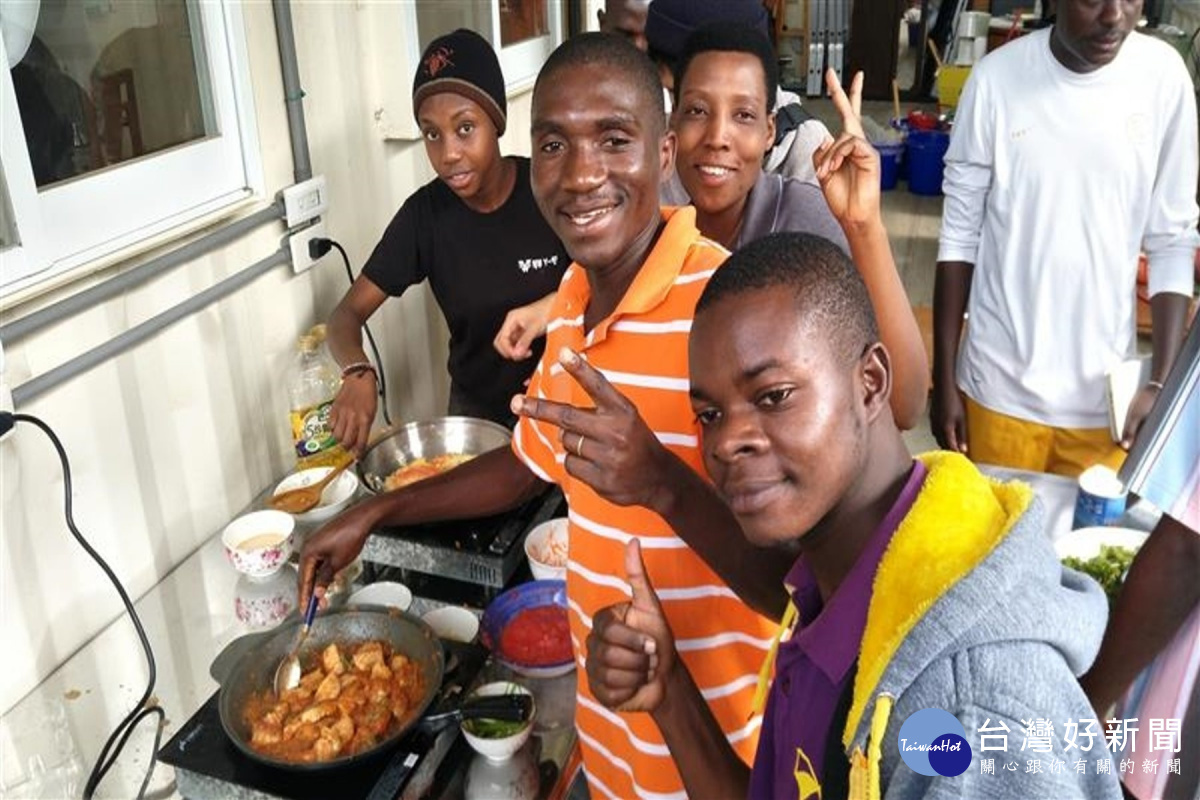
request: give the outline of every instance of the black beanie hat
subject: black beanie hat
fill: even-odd
[[[500,136],[504,133],[506,126],[506,95],[503,74],[496,54],[489,42],[473,31],[461,28],[432,41],[424,51],[414,77],[412,102],[414,117],[425,98],[437,93],[448,92],[459,94],[477,103],[491,118]]]

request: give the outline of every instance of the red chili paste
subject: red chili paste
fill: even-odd
[[[521,610],[503,630],[500,637],[499,648],[502,657],[514,663],[531,666],[545,666],[559,664],[572,659],[572,651],[567,611],[559,606],[542,606]]]

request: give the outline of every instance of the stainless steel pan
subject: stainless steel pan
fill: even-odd
[[[358,461],[357,470],[364,486],[374,493],[384,492],[384,480],[397,469],[421,458],[429,458],[449,454],[478,455],[510,444],[511,432],[499,424],[486,420],[469,417],[443,417],[435,419],[408,423],[377,435],[374,442]]]
[[[302,666],[309,667],[328,644],[349,645],[371,640],[380,640],[390,645],[394,653],[405,655],[420,665],[425,682],[425,692],[408,723],[399,725],[374,747],[354,755],[319,763],[303,764],[280,761],[250,748],[250,731],[242,716],[242,710],[251,695],[271,689],[275,668],[294,641],[301,620],[295,619],[268,632],[240,638],[218,656],[210,670],[220,685],[219,714],[225,732],[238,749],[258,762],[290,771],[322,771],[352,765],[371,758],[392,747],[400,737],[415,725],[439,692],[444,668],[443,648],[431,628],[418,618],[397,611],[353,606],[321,612],[316,618],[300,654]]]

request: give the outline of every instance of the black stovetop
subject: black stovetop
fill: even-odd
[[[525,537],[534,526],[566,512],[561,491],[555,486],[519,508],[494,517],[374,530],[368,537],[362,552],[364,563],[396,568],[492,589],[501,589],[510,583],[517,570],[526,562],[523,547]]]
[[[322,771],[289,771],[267,766],[246,756],[227,737],[220,722],[217,691],[159,752],[158,760],[175,767],[179,791],[188,798],[276,798],[280,800],[326,800],[333,798],[380,800],[401,797],[408,785],[419,778],[431,782],[442,760],[458,738],[457,725],[437,732],[411,731],[400,739],[395,749],[384,752],[364,762]],[[446,642],[449,671],[436,701],[431,705],[431,713],[452,706],[478,675],[486,659],[486,651],[480,646]]]

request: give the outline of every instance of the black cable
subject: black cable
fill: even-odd
[[[76,526],[72,511],[72,482],[68,457],[60,440],[47,424],[32,415],[3,412],[0,416],[0,435],[12,427],[13,422],[28,422],[42,430],[51,441],[60,459],[64,480],[64,512],[69,530],[86,553],[98,564],[115,588],[132,622],[146,656],[148,668],[148,678],[146,690],[136,706],[114,729],[106,741],[85,785],[83,796],[86,800],[92,798],[100,782],[115,762],[138,723],[147,716],[157,715],[159,720],[146,774],[137,797],[143,797],[156,762],[158,749],[165,721],[165,713],[161,707],[148,705],[156,680],[156,665],[152,649],[141,622],[126,591],[111,568],[87,541]]]
[[[387,406],[386,383],[382,360],[376,343],[368,324],[364,322],[363,328],[372,352],[377,369],[376,374],[378,378],[378,393],[380,397],[383,419],[389,428],[392,424]],[[319,257],[327,253],[330,248],[334,248],[339,252],[344,264],[349,282],[352,286],[355,280],[348,255],[342,245],[335,240],[327,238],[319,238],[310,241],[310,254]]]

